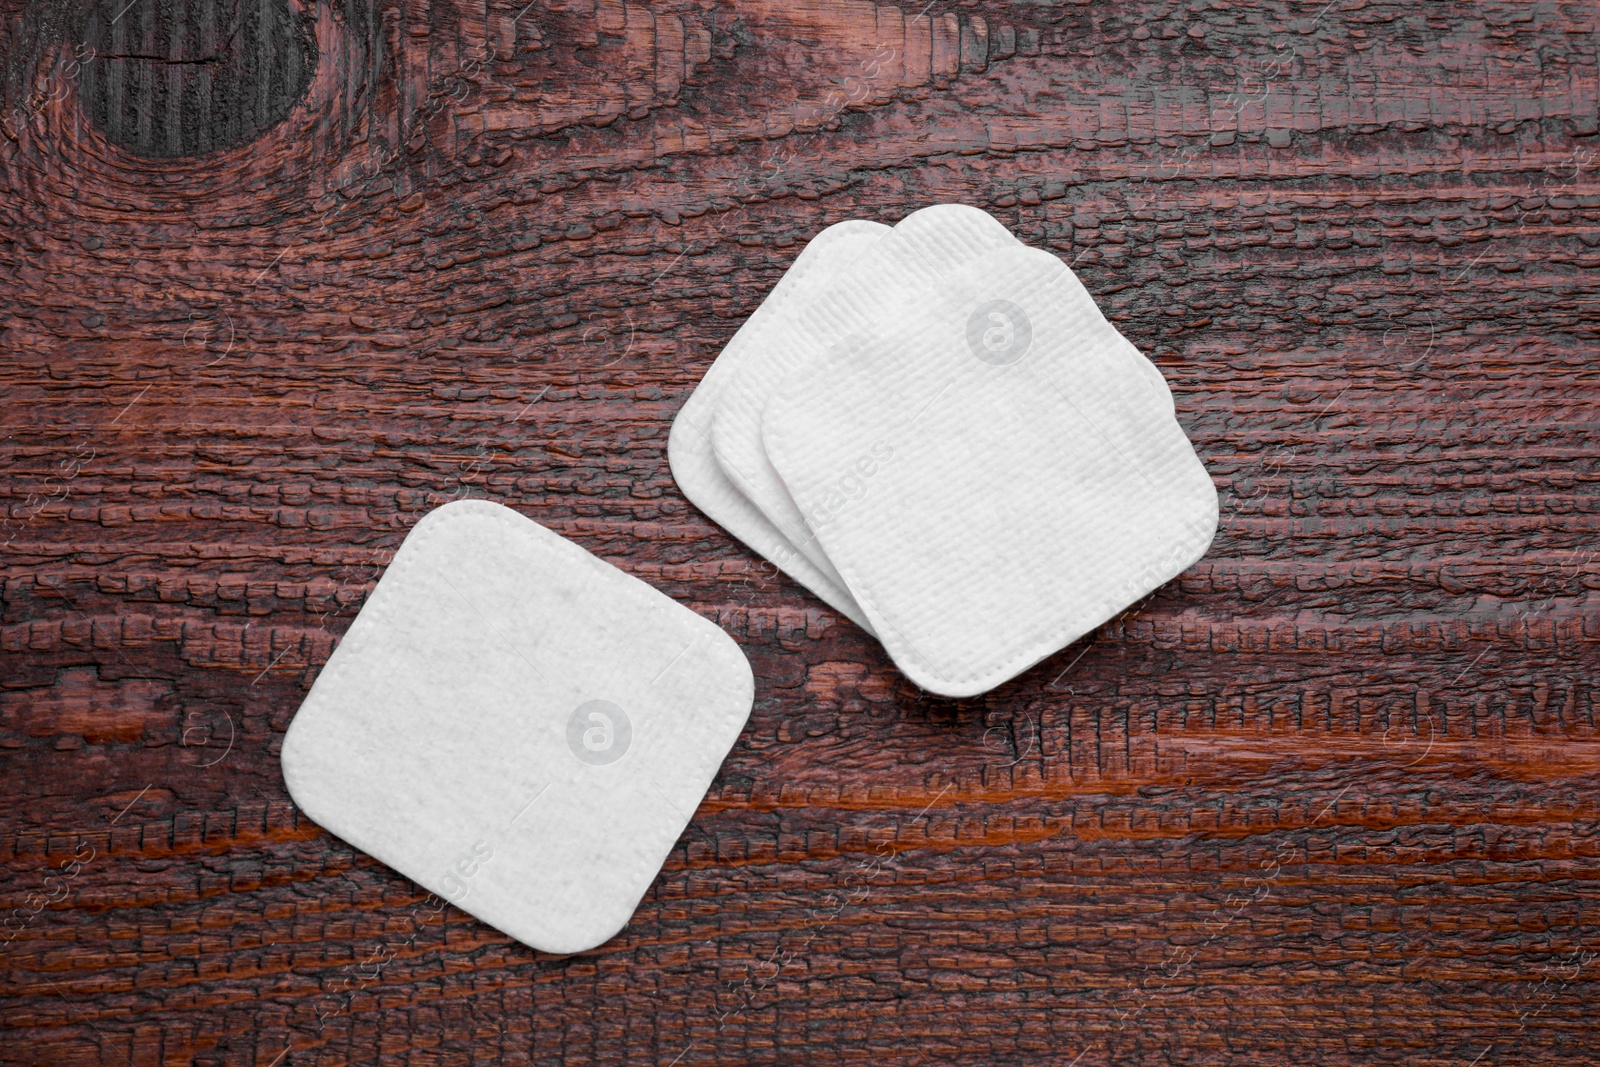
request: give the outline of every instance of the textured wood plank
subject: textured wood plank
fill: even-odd
[[[574,0],[289,4],[318,44],[305,95],[283,121],[241,144],[294,78],[290,55],[179,80],[182,102],[88,48],[99,9],[3,0],[4,109],[0,109],[0,583],[0,1062],[11,1064],[1079,1063],[1590,1064],[1600,961],[1600,604],[1598,43],[1593,5],[1575,3],[891,4]],[[976,203],[1071,262],[1112,319],[1160,364],[1223,498],[1223,529],[1205,561],[1095,634],[983,699],[938,701],[909,687],[870,640],[739,546],[682,499],[664,461],[670,419],[726,340],[817,228],[850,216],[891,220],[938,200]],[[286,798],[276,752],[296,707],[408,528],[430,507],[465,495],[512,505],[721,623],[750,655],[759,684],[751,722],[629,928],[595,953],[552,959],[515,944],[309,824]],[[208,56],[243,5],[141,3],[119,31],[179,59]],[[93,101],[164,93],[167,109],[125,115],[128,151],[108,141]]]

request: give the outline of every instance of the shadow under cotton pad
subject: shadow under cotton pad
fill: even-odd
[[[413,529],[303,702],[283,741],[282,768],[293,799],[321,826],[499,930],[539,950],[567,954],[598,946],[623,928],[698,805],[753,707],[753,677],[742,651],[720,628],[645,584],[508,508],[483,501],[460,501],[435,509]]]

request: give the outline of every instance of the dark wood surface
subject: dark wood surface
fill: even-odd
[[[871,4],[855,0],[399,2],[89,5],[0,2],[0,389],[3,627],[0,631],[0,1063],[33,1065],[640,1064],[1592,1064],[1600,1053],[1600,694],[1600,469],[1598,15],[1594,3],[1398,2]],[[1161,366],[1223,498],[1223,528],[1203,562],[1094,636],[981,699],[951,702],[919,694],[863,634],[757,560],[683,500],[664,457],[668,424],[715,354],[814,231],[848,217],[887,220],[948,200],[977,204],[1072,263],[1110,317]],[[752,720],[629,927],[605,947],[569,958],[542,957],[452,908],[435,915],[417,887],[299,816],[279,775],[278,745],[302,697],[405,532],[428,508],[467,495],[513,506],[722,624],[750,655],[758,685]],[[309,86],[283,122],[270,122],[306,68]],[[309,69],[283,56],[305,39],[317,44]]]

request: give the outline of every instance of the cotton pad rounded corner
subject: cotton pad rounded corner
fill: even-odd
[[[897,666],[913,684],[930,693],[952,699],[965,699],[986,693],[1015,678],[1074,643],[1186,571],[1205,556],[1214,538],[1216,524],[1215,513],[1208,525],[1202,515],[1190,528],[1195,540],[1178,542],[1163,552],[1147,558],[1139,567],[1137,580],[1126,585],[1098,611],[1057,632],[1051,640],[1033,646],[991,669],[964,676],[953,676],[914,653],[897,655],[890,649]]]
[[[946,203],[927,206],[911,213],[897,223],[894,228],[914,256],[933,263],[957,262],[970,257],[975,248],[1004,247],[1019,244],[1010,230],[983,209],[961,203]]]
[[[291,797],[315,822],[477,918],[538,950],[565,954],[593,948],[621,931],[683,831],[748,717],[754,697],[753,673],[739,646],[720,628],[647,585],[510,509],[484,501],[458,501],[434,510],[413,528],[300,707],[284,738],[281,761]]]

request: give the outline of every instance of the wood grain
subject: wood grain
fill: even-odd
[[[279,124],[188,138],[213,105],[181,91],[160,125],[119,127],[94,112],[92,40],[96,6],[0,0],[5,105],[0,111],[0,504],[0,855],[0,1063],[33,1065],[638,1064],[1592,1064],[1600,970],[1600,543],[1598,47],[1594,5],[1562,2],[956,3],[421,0],[288,4],[317,42],[309,84]],[[873,641],[757,560],[682,499],[664,460],[668,424],[715,354],[815,231],[845,217],[891,220],[944,200],[978,204],[1072,264],[1110,317],[1161,366],[1223,498],[1223,531],[1202,563],[1096,634],[980,700],[937,701],[906,684]],[[285,795],[276,754],[298,703],[411,523],[462,495],[504,502],[727,627],[755,665],[758,701],[749,726],[630,926],[601,950],[562,959],[537,955],[454,909],[435,914],[414,885],[301,818]],[[247,63],[228,70],[267,101],[288,84]],[[174,21],[236,10],[161,2]]]

